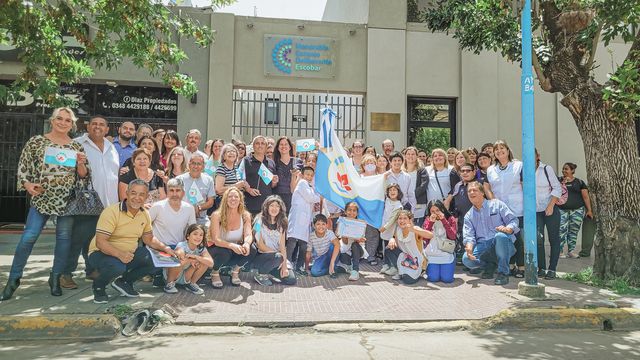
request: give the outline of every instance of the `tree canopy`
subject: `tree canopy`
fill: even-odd
[[[187,55],[176,43],[179,37],[192,39],[199,47],[206,47],[213,41],[214,35],[211,29],[185,14],[183,9],[172,5],[166,6],[159,0],[123,0],[119,1],[93,0],[0,0],[0,44],[15,47],[19,51],[18,60],[24,65],[15,81],[9,86],[0,85],[0,101],[13,101],[21,91],[32,91],[33,95],[55,106],[69,104],[70,100],[64,97],[59,91],[60,84],[72,84],[91,77],[98,68],[113,70],[126,59],[130,59],[135,66],[146,69],[151,76],[159,77],[176,92],[185,96],[191,96],[197,92],[196,84],[191,77],[177,71],[177,65],[187,59]],[[66,51],[64,36],[72,36],[84,49],[84,56],[78,57]],[[212,7],[228,4],[234,0],[211,0]]]
[[[576,75],[589,76],[594,67],[595,52],[600,41],[607,45],[616,38],[633,44],[625,60],[602,88],[603,99],[607,102],[613,112],[614,118],[620,121],[630,121],[635,119],[640,109],[640,41],[638,35],[640,19],[640,0],[533,0],[533,21],[534,67],[544,91],[560,92],[565,95],[572,90],[572,83],[563,84],[548,77],[558,63],[574,65]],[[497,51],[508,60],[520,62],[521,44],[519,16],[524,1],[508,0],[449,0],[437,1],[437,5],[422,12],[417,16],[433,30],[451,32],[463,49],[478,53],[484,50]]]

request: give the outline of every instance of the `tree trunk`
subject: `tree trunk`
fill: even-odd
[[[561,103],[568,108],[573,116],[583,141],[587,167],[589,189],[594,216],[597,224],[596,236],[594,242],[595,255],[594,272],[599,278],[625,277],[633,284],[640,286],[640,160],[634,123],[613,121],[607,112],[607,106],[602,99],[601,86],[589,80],[586,84],[581,84],[563,98]]]

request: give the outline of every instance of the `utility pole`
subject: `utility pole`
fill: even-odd
[[[534,102],[534,80],[532,70],[532,38],[531,15],[531,0],[525,0],[524,8],[521,14],[522,50],[521,96],[522,118],[522,141],[523,175],[524,211],[524,226],[523,233],[525,252],[525,281],[518,284],[519,294],[531,297],[544,297],[545,290],[544,285],[538,284],[537,271],[537,239],[536,216],[536,194],[535,139]]]

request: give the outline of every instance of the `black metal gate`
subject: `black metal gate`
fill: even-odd
[[[320,110],[327,105],[336,112],[338,119],[336,130],[337,134],[347,145],[356,140],[365,140],[365,106],[364,95],[358,94],[329,94],[243,89],[233,89],[233,109],[232,130],[234,138],[249,141],[256,135],[270,136],[276,138],[280,136],[287,136],[294,139],[319,138],[320,116]]]
[[[17,192],[16,176],[17,168],[21,152],[26,142],[33,136],[43,133],[46,116],[34,114],[6,113],[0,113],[0,223],[19,223],[24,222],[28,208],[28,202],[25,192]]]

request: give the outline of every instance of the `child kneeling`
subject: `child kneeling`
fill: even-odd
[[[204,225],[192,224],[187,228],[186,235],[186,241],[179,242],[176,246],[175,253],[180,261],[180,266],[168,268],[164,272],[166,283],[164,290],[167,293],[173,294],[179,292],[175,285],[180,283],[189,292],[199,295],[203,294],[204,290],[197,285],[197,281],[203,276],[207,269],[213,267],[213,260],[204,245],[204,237],[206,230]]]

